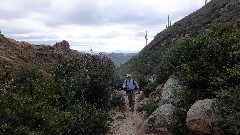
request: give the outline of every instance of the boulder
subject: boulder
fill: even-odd
[[[188,127],[188,128],[193,135],[224,135],[224,133],[223,131],[218,124],[220,116],[218,113],[216,106],[215,108],[216,99],[207,99],[203,100],[199,100],[193,104],[187,113],[187,116],[186,123]]]
[[[174,123],[179,121],[181,119],[184,114],[184,112],[179,109],[171,104],[164,104],[158,108],[148,117],[144,123],[143,122],[142,129],[143,129],[147,132],[161,134],[167,135],[171,135],[173,134],[171,130]]]
[[[160,105],[167,104],[174,104],[172,105],[177,106],[180,102],[184,102],[185,98],[184,100],[184,94],[186,90],[186,88],[182,85],[181,84],[179,79],[175,76],[170,76],[169,78],[164,85],[161,96]]]

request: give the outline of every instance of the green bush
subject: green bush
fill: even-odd
[[[101,109],[97,109],[93,106],[88,103],[84,102],[80,102],[82,103],[76,104],[68,108],[68,111],[70,111],[74,117],[75,119],[74,123],[64,130],[63,135],[70,135],[68,134],[75,135],[92,135],[92,134],[96,135],[100,135],[105,134],[109,131],[111,119],[109,113]]]
[[[217,92],[222,88],[232,86],[236,84],[239,79],[237,76],[239,75],[237,71],[239,71],[238,66],[239,60],[238,62],[239,57],[238,53],[240,48],[239,47],[239,38],[240,34],[239,25],[222,24],[218,24],[207,31],[195,36],[191,36],[179,43],[171,46],[167,50],[162,56],[162,60],[159,64],[158,69],[158,78],[165,78],[173,73],[178,74],[182,78],[189,88],[188,97],[191,97],[188,102],[191,104],[200,99],[216,97]],[[230,71],[235,71],[235,75],[236,76],[230,75]]]
[[[103,110],[99,110],[89,104],[85,103],[75,103],[74,105],[70,106],[66,109],[68,111],[61,111],[61,109],[55,106],[51,106],[46,102],[42,100],[37,100],[29,96],[23,96],[21,92],[21,94],[13,94],[5,93],[1,95],[0,102],[2,106],[0,108],[0,119],[1,117],[0,126],[0,134],[62,134],[60,133],[67,134],[78,134],[85,135],[94,134],[98,135],[106,133],[109,129],[110,125],[110,116],[107,112]]]
[[[72,59],[64,61],[61,65],[59,65],[53,75],[55,79],[56,89],[55,87],[56,93],[62,93],[62,96],[63,95],[67,93],[68,95],[75,94],[75,98],[79,100],[84,100],[91,103],[91,104],[95,104],[97,108],[107,108],[109,107],[111,91],[114,86],[114,73],[115,67],[111,60],[110,60],[106,58],[102,58],[95,56],[90,55],[86,55],[79,59]],[[63,91],[59,90],[59,86],[63,87]],[[65,97],[61,96],[61,99]],[[64,103],[66,99],[63,99]]]
[[[6,88],[10,80],[10,78],[9,67],[1,64],[0,62],[0,93],[5,90],[6,90]]]
[[[13,89],[16,89],[19,93],[20,91],[25,93],[32,94],[34,93],[35,85],[36,85],[42,81],[44,76],[43,75],[40,71],[35,68],[31,67],[19,67],[15,72],[13,76],[13,80],[12,85],[14,86]]]
[[[116,107],[122,108],[125,104],[125,101],[124,94],[121,93],[117,91],[115,91],[112,93],[111,100],[111,107],[115,108]]]
[[[140,91],[141,90],[145,88],[143,87],[145,87],[148,85],[148,81],[144,75],[140,74],[134,74],[136,77],[133,78],[138,82],[139,86]]]
[[[47,88],[48,84],[47,85],[48,80],[44,81],[40,72],[35,69],[33,70],[29,68],[24,68],[16,72],[13,83],[12,83],[10,88],[5,92],[0,94],[0,116],[1,120],[0,125],[0,134],[58,134],[69,125],[74,122],[73,118],[68,112],[60,111],[58,107],[49,105],[49,103],[54,95],[52,95],[51,89]],[[61,122],[65,121],[65,123]]]
[[[145,97],[149,97],[149,94],[154,91],[155,91],[155,89],[157,85],[156,83],[148,83],[146,87],[143,88],[143,92],[145,96]]]
[[[189,108],[195,101],[208,98],[218,98],[220,102],[218,107],[223,110],[223,124],[225,129],[233,134],[239,134],[239,125],[233,122],[235,118],[238,122],[239,118],[238,114],[239,112],[239,94],[237,91],[240,80],[240,66],[239,62],[240,58],[240,27],[239,23],[225,23],[223,24],[217,24],[212,26],[207,30],[197,35],[191,35],[187,38],[178,43],[172,45],[165,51],[167,52],[162,53],[161,60],[157,68],[158,74],[157,72],[158,78],[165,78],[172,74],[176,74],[181,77],[188,90],[185,94],[186,94],[185,110]]]
[[[110,104],[110,92],[113,80],[112,75],[114,67],[111,62],[107,59],[96,58],[95,56],[86,56],[79,59],[66,60],[60,65],[59,65],[51,77],[46,78],[41,72],[34,68],[28,67],[18,69],[10,80],[12,80],[9,89],[5,92],[0,93],[0,134],[79,134],[84,135],[95,134],[97,135],[106,134],[110,126],[110,115],[107,110],[106,104]],[[92,94],[95,96],[88,96]]]
[[[227,134],[232,135],[236,135],[240,134],[240,105],[239,107],[240,101],[240,86],[236,86],[236,87],[225,89],[220,91],[218,94],[219,101],[218,104],[220,110],[223,118],[223,124],[222,126],[227,130]]]
[[[158,107],[158,104],[154,99],[150,98],[150,99],[146,101],[146,103],[142,105],[144,111],[146,111],[148,115],[152,114]]]

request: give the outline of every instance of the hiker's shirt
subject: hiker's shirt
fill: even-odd
[[[139,89],[139,87],[137,81],[133,80],[134,79],[128,80],[129,79],[125,80],[123,84],[123,88],[127,88],[127,91],[130,91],[135,89],[135,88]],[[134,81],[134,82],[133,83],[133,81]]]

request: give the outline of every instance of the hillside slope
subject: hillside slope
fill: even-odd
[[[71,57],[81,56],[81,54],[74,50],[70,49],[68,42],[64,40],[61,42],[56,43],[54,46],[46,45],[34,45],[27,42],[22,41],[20,42],[6,37],[2,34],[0,34],[0,65],[3,65],[8,66],[12,68],[16,68],[20,66],[33,66],[37,67],[42,70],[48,72],[59,62],[64,58]]]
[[[161,59],[160,55],[168,46],[177,42],[186,37],[190,34],[195,35],[202,31],[207,30],[209,26],[218,23],[230,22],[234,22],[240,19],[240,1],[236,0],[211,0],[208,4],[204,6],[200,9],[185,17],[171,26],[156,35],[154,39],[136,56],[134,57],[119,69],[122,74],[126,74],[128,72],[134,72],[143,74],[148,75],[154,73],[154,68]]]
[[[240,119],[239,115],[240,93],[239,95],[240,87],[240,31],[240,0],[213,0],[198,10],[174,24],[155,36],[154,40],[126,64],[120,67],[118,71],[124,75],[124,72],[133,73],[134,75],[143,87],[142,89],[144,94],[154,93],[155,84],[167,84],[169,78],[173,75],[179,78],[180,85],[184,86],[184,92],[177,91],[176,88],[177,87],[174,83],[172,92],[175,99],[172,104],[176,107],[186,110],[185,115],[186,116],[176,131],[184,131],[181,133],[177,132],[177,134],[183,134],[185,135],[190,133],[197,134],[205,134],[205,129],[199,132],[201,128],[196,127],[192,128],[188,121],[190,109],[196,103],[200,100],[204,100],[209,99],[216,100],[216,105],[219,120],[213,125],[217,125],[225,131],[224,135],[240,135]],[[157,79],[153,85],[144,80],[150,74],[155,74]],[[201,125],[202,123],[195,119],[193,126],[194,125]],[[164,100],[163,91],[160,103]],[[171,96],[172,95],[166,94],[168,101]],[[181,101],[176,104],[173,103],[176,101]],[[209,126],[208,123],[203,126]],[[156,127],[160,127],[157,123]],[[209,131],[209,135],[213,133]],[[165,93],[171,93],[170,91]],[[200,114],[198,111],[196,114]]]

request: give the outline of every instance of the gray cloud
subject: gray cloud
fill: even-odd
[[[84,0],[74,1],[73,8],[59,4],[55,7],[53,3],[59,1],[50,2],[47,0],[35,1],[37,0],[23,0],[20,2],[16,2],[14,3],[10,2],[8,3],[13,4],[14,10],[9,10],[6,8],[8,12],[0,12],[0,16],[4,18],[18,18],[27,17],[31,13],[37,12],[48,15],[50,17],[45,20],[35,20],[38,21],[43,21],[47,27],[54,27],[62,25],[75,25],[92,26],[101,25],[124,24],[126,25],[131,24],[148,27],[153,26],[158,26],[158,25],[166,22],[167,14],[158,12],[158,8],[153,8],[149,6],[144,6],[135,1],[136,2],[126,1],[117,1],[113,4],[106,6],[99,6],[100,1],[94,0]],[[189,11],[183,10],[185,11],[180,11],[173,13],[173,19],[179,17],[179,13],[181,15]],[[58,2],[60,3],[63,1],[61,0]],[[73,2],[70,0],[69,3]]]
[[[161,14],[158,13],[157,9],[154,9],[150,7],[143,7],[142,5],[138,5],[138,3],[124,2],[118,1],[113,5],[112,5],[105,7],[98,6],[98,3],[95,1],[80,1],[70,10],[59,9],[55,7],[55,8],[50,10],[52,10],[51,19],[47,20],[46,24],[52,27],[52,26],[61,25],[67,25],[71,24],[82,25],[92,26],[97,25],[102,25],[123,24],[148,25],[149,26],[159,24],[165,21],[165,16]]]
[[[49,0],[22,0],[20,1],[9,0],[5,1],[1,1],[0,5],[1,9],[0,8],[1,12],[0,13],[1,19],[15,19],[25,17],[31,12],[47,12],[50,7]]]
[[[63,25],[75,24],[80,25],[98,25],[99,23],[99,19],[100,21],[102,17],[99,11],[98,12],[97,2],[96,4],[95,0],[85,1],[81,0],[77,2],[76,2],[73,7],[72,6],[70,10],[67,6],[65,8],[61,6],[52,7],[50,10],[51,10],[51,15],[50,19],[46,21],[46,24],[50,26]]]
[[[37,34],[39,35],[33,34],[14,34],[10,35],[10,36],[17,40],[21,40],[19,39],[24,40],[37,40],[52,39],[56,37],[57,36],[50,34]]]
[[[35,45],[54,45],[56,42],[60,42],[58,41],[53,40],[47,41],[31,41],[25,40],[25,41]]]
[[[142,0],[49,0],[6,0],[0,2],[0,28],[4,34],[18,40],[23,40],[38,44],[49,44],[51,45],[64,39],[68,40],[71,45],[76,48],[87,48],[92,47],[100,49],[105,47],[106,48],[125,48],[134,44],[138,44],[143,45],[136,38],[142,37],[144,41],[145,30],[149,30],[149,37],[153,37],[156,33],[161,31],[164,27],[164,25],[167,21],[167,16],[169,13],[172,23],[187,15],[195,10],[199,8],[200,2],[203,0],[186,0],[179,3],[175,0],[170,1],[166,0],[159,1],[157,0],[148,1]],[[166,8],[166,3],[169,4],[169,8]],[[172,5],[175,9],[170,9]],[[115,39],[119,39],[121,41],[115,41]]]

